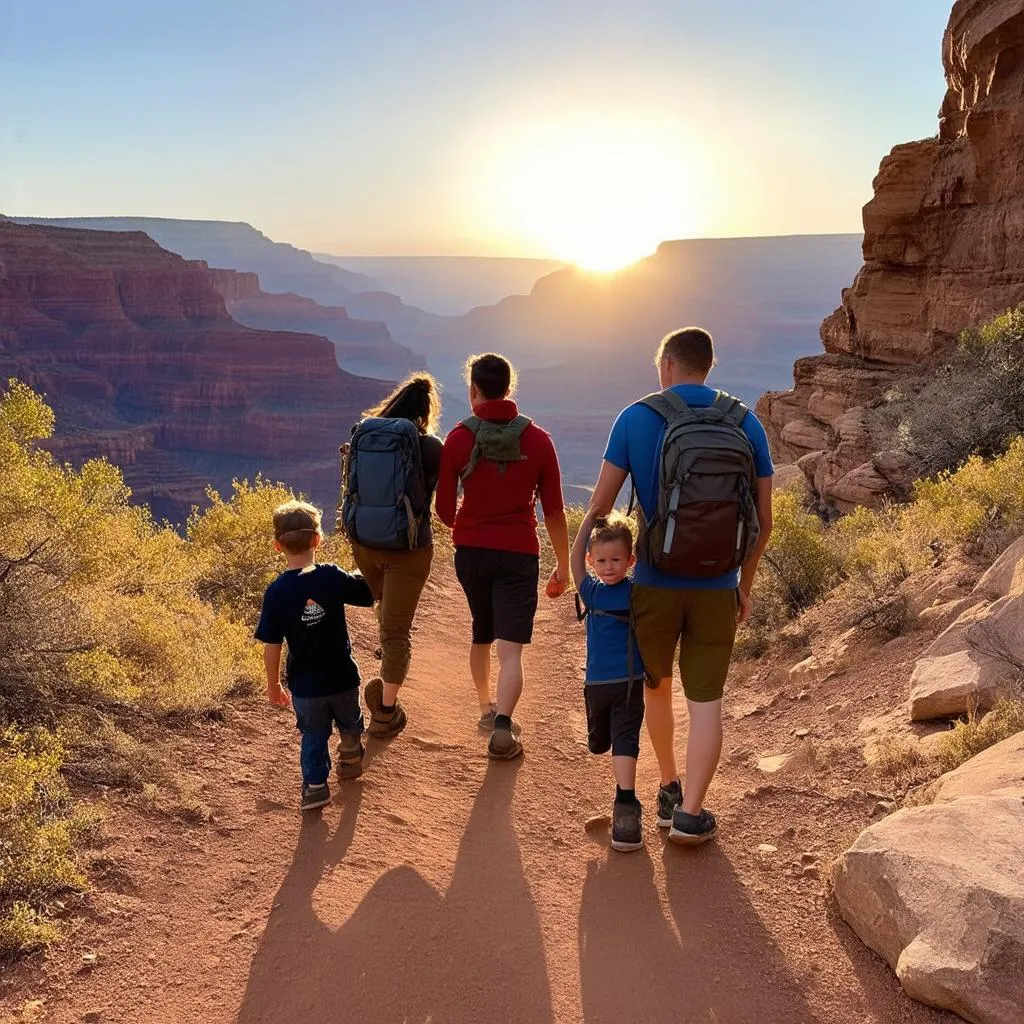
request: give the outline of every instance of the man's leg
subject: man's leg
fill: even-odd
[[[495,642],[499,667],[497,686],[497,714],[512,717],[521,695],[524,683],[524,677],[522,661],[523,653],[523,644],[499,639]]]
[[[680,647],[680,666],[690,719],[686,762],[687,770],[683,810],[690,815],[699,815],[720,758],[723,737],[722,718],[722,698],[736,633],[737,600],[735,590],[689,590],[690,605]]]
[[[470,649],[470,667],[473,680],[478,696],[481,715],[486,715],[491,711],[494,703],[491,696],[491,689],[490,685],[492,644],[472,643]]]
[[[642,659],[649,678],[644,687],[645,714],[648,733],[658,762],[662,787],[675,783],[679,775],[674,750],[674,716],[672,704],[672,670],[686,607],[679,591],[636,584],[633,589],[632,609],[634,629]]]

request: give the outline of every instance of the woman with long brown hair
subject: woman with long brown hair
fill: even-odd
[[[374,408],[367,410],[353,437],[353,446],[365,425],[374,430],[375,420],[393,428],[396,420],[407,420],[417,429],[420,465],[412,467],[418,478],[412,482],[419,508],[417,514],[409,517],[408,542],[399,545],[400,549],[368,547],[359,541],[358,517],[354,514],[346,524],[356,564],[368,584],[378,604],[382,660],[380,676],[370,680],[363,691],[370,717],[368,732],[380,736],[394,736],[406,726],[407,714],[397,697],[407,675],[411,657],[411,630],[418,603],[431,567],[433,548],[430,508],[437,482],[443,443],[436,433],[442,411],[437,382],[426,372],[410,376]],[[350,472],[348,485],[351,490],[353,477]]]

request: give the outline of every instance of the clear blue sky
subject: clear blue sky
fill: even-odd
[[[479,252],[561,256],[630,192],[622,218],[656,219],[661,237],[855,231],[880,159],[894,144],[934,134],[943,90],[939,46],[951,0],[636,0],[632,3],[546,0],[175,0],[0,0],[0,213],[48,216],[125,214],[247,220],[278,239],[342,253]]]

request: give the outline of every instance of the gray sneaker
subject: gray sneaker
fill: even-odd
[[[329,786],[326,782],[319,785],[303,784],[300,807],[303,812],[310,811],[327,805],[331,798]]]
[[[613,804],[611,844],[612,848],[618,851],[627,852],[639,850],[644,846],[644,841],[642,829],[642,807],[639,801],[634,801],[630,803],[621,803],[617,801]]]
[[[514,729],[493,729],[488,745],[488,754],[490,758],[500,760],[511,760],[520,756],[523,752],[523,746]]]

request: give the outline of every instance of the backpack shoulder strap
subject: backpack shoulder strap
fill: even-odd
[[[660,392],[650,394],[641,399],[638,404],[644,405],[657,413],[666,423],[675,420],[683,423],[696,421],[698,417],[686,402],[677,394],[670,389],[666,389]]]
[[[722,422],[739,429],[749,410],[745,405],[737,398],[719,390],[712,406],[722,413]]]
[[[477,415],[472,415],[461,421],[460,420],[460,425],[466,427],[475,437],[483,421]]]
[[[531,419],[523,415],[519,414],[514,419],[509,422],[508,426],[517,438],[521,437],[524,432],[532,423]]]

